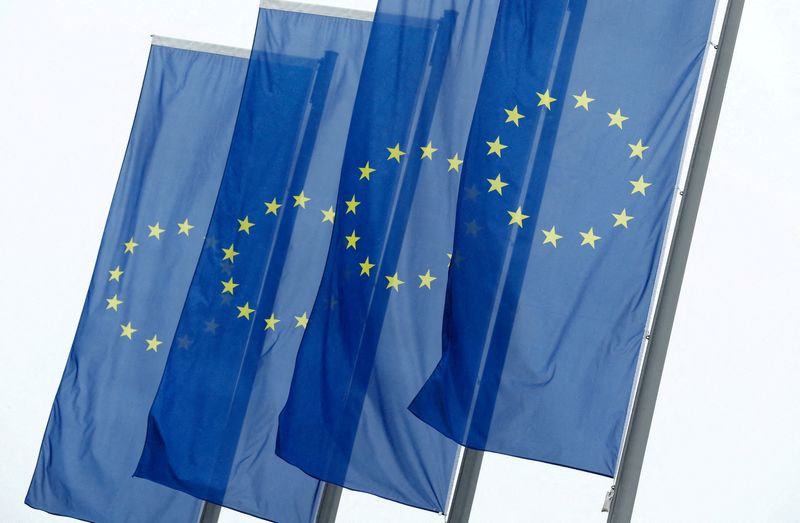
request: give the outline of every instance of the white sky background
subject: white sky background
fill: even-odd
[[[800,123],[800,3],[791,0],[749,1],[745,10],[642,475],[634,520],[646,522],[696,521],[701,522],[800,521],[800,348],[796,328],[800,315],[800,169],[798,129]],[[152,33],[249,48],[256,21],[257,0],[138,0],[134,2],[0,0],[0,355],[0,520],[14,522],[64,521],[26,507],[23,503],[50,408],[78,321],[132,123]],[[600,507],[612,480],[571,470],[497,455],[486,455],[473,510],[473,522],[603,522]],[[339,510],[339,522],[443,522],[443,517],[346,490]],[[329,0],[325,3],[370,9],[375,0]],[[224,509],[221,523],[258,521]]]

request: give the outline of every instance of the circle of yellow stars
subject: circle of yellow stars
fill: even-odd
[[[257,224],[257,220],[253,221],[249,213],[237,219],[238,225],[236,239],[226,247],[220,247],[221,267],[228,277],[219,280],[219,291],[224,303],[239,297],[240,292],[237,288],[241,285],[231,273],[240,253],[240,247]],[[264,215],[278,217],[283,208],[294,209],[299,212],[309,209],[313,200],[303,189],[297,194],[290,194],[286,202],[279,201],[277,196],[263,202],[265,207]],[[236,319],[251,321],[257,317],[257,305],[245,300],[243,304],[235,306]],[[330,205],[326,208],[320,208],[321,223],[334,224],[336,217],[336,206]],[[269,316],[263,318],[264,331],[275,332],[281,320],[273,311]],[[343,202],[346,207],[345,214],[356,214],[361,203],[355,194],[350,199]],[[294,316],[294,328],[304,329],[308,326],[309,316],[308,310]],[[204,322],[204,332],[214,334],[220,326],[214,317]],[[369,181],[375,170],[368,162],[359,169],[362,178]],[[349,248],[356,249],[359,238],[354,231],[348,238]],[[186,336],[177,339],[179,346],[187,349],[192,341]],[[207,238],[206,247],[217,248],[215,240]]]
[[[595,250],[603,238],[596,233],[592,225],[585,230],[576,231],[582,246]],[[523,228],[530,217],[521,205],[506,211],[509,226]],[[495,193],[500,199],[504,196],[503,190],[512,182],[504,178],[502,172],[493,177],[485,179],[488,184],[487,193]],[[521,112],[519,103],[511,107],[504,107],[505,118],[504,123],[519,129],[526,115]],[[585,90],[571,95],[574,101],[573,109],[587,112],[591,112],[591,104],[597,101]],[[551,93],[549,88],[535,93],[538,99],[536,106],[540,111],[551,111],[558,100]],[[510,146],[503,142],[501,135],[497,134],[494,138],[485,140],[488,156],[503,157],[503,152]],[[650,147],[640,137],[635,143],[628,143],[628,158],[643,161]],[[400,164],[409,153],[399,142],[387,147],[386,161]],[[621,130],[630,118],[618,106],[614,112],[607,112],[608,126]],[[542,229],[543,245],[557,248],[559,241],[565,237],[552,224],[549,229]],[[609,213],[614,220],[613,227],[627,229],[634,217],[628,214],[627,208],[623,207],[620,211]],[[653,185],[642,175],[636,180],[630,180],[631,195],[647,196],[647,189]],[[431,141],[419,146],[419,161],[435,161],[439,150]],[[376,172],[379,176],[380,167],[368,160],[359,169],[359,179],[369,183]],[[399,293],[401,288],[406,282],[396,273],[382,275],[385,280],[385,288]],[[368,255],[357,262],[360,269],[359,276],[371,278],[376,264]],[[344,237],[344,249],[358,252],[358,243],[361,239],[356,229]],[[463,160],[455,151],[447,160],[449,173],[460,174]],[[431,289],[436,278],[428,268],[424,274],[418,274],[419,288]],[[356,207],[361,203],[354,194],[347,202],[347,214],[356,214]],[[467,233],[476,237],[481,228],[474,219],[466,224]],[[467,199],[474,200],[481,193],[474,187],[466,187],[464,192]],[[452,260],[453,253],[447,253]]]
[[[635,160],[644,160],[646,153],[650,148],[640,137],[635,143],[628,143],[628,158]],[[589,95],[586,89],[581,92],[571,95],[574,100],[573,109],[589,112],[591,104],[597,100]],[[519,128],[521,121],[527,116],[520,112],[519,103],[512,106],[503,108],[506,117],[504,123]],[[521,205],[507,211],[509,226],[523,228],[528,217]],[[558,100],[552,96],[548,88],[541,92],[535,92],[538,99],[536,106],[540,111],[551,111]],[[503,178],[502,173],[498,173],[494,178],[485,178],[489,185],[486,193],[495,193],[499,197],[503,197],[503,189],[511,183]],[[595,233],[594,228],[590,226],[586,231],[578,231],[581,240],[580,245],[595,250],[602,237]],[[502,158],[503,151],[510,146],[504,144],[500,135],[496,135],[494,139],[485,141],[488,148],[486,155]],[[557,231],[556,226],[552,225],[549,229],[542,229],[543,240],[542,244],[556,249],[559,241],[565,237]],[[613,228],[629,229],[629,222],[635,218],[629,214],[626,207],[618,212],[609,213],[614,220]],[[629,181],[631,188],[630,195],[647,196],[647,189],[653,185],[642,175],[638,179]],[[614,112],[607,112],[608,126],[622,129],[629,116],[624,115],[621,108],[617,107]],[[478,192],[474,186],[464,190],[473,194],[466,194],[468,199],[476,199]],[[467,223],[467,233],[474,234],[474,225]]]
[[[114,292],[113,296],[104,299],[106,303],[105,310],[117,313],[124,313],[124,300],[120,298],[119,292]],[[163,228],[160,221],[156,221],[153,225],[147,224],[148,231],[146,239],[153,238],[149,241],[161,241],[165,234],[169,234],[167,229]],[[120,287],[122,278],[126,271],[122,269],[122,265],[118,264],[108,271],[107,285]],[[133,342],[139,329],[134,326],[133,321],[119,324],[121,337]],[[181,222],[175,224],[176,228],[174,235],[178,237],[184,236],[189,237],[194,226],[187,217]],[[165,342],[158,338],[158,334],[154,333],[152,337],[143,339],[145,352],[158,352],[159,347]],[[133,257],[141,245],[133,235],[129,240],[123,243],[123,255],[127,257]]]
[[[234,265],[239,252],[235,242],[226,247],[222,247],[222,263],[229,262],[222,267],[230,274],[230,267]],[[291,208],[300,211],[308,209],[312,198],[306,194],[304,189],[297,194],[291,195]],[[237,296],[237,288],[241,285],[235,281],[234,277],[230,276],[227,280],[220,280],[221,289],[220,294],[228,298]],[[249,301],[241,305],[236,305],[236,318],[248,321],[256,317],[256,309],[252,307]],[[280,210],[285,204],[278,201],[278,197],[273,197],[271,201],[264,201],[265,210],[264,215],[271,215],[277,217]],[[333,224],[336,218],[335,206],[331,205],[326,208],[320,208],[319,211],[322,215],[321,222]],[[247,214],[243,219],[237,219],[239,225],[238,232],[250,235],[250,229],[256,225]],[[281,320],[272,312],[269,317],[264,317],[264,331],[275,331]],[[306,329],[309,319],[308,311],[303,311],[301,315],[294,315],[294,328]],[[354,194],[349,201],[345,201],[347,208],[346,214],[355,214],[360,203]],[[360,170],[362,179],[370,180],[374,170],[368,162]],[[205,322],[205,332],[214,333],[219,326],[213,318]],[[353,246],[360,239],[356,237],[351,239]]]
[[[231,267],[235,265],[241,243],[239,239],[221,249],[223,268],[226,272],[226,277],[219,280],[219,293],[228,300],[238,297],[240,284],[230,272]],[[351,215],[358,216],[361,211],[362,197],[353,193],[349,198],[342,198],[341,209],[345,216]],[[251,321],[257,317],[257,306],[246,300],[236,306],[236,319]],[[291,195],[288,208],[295,209],[300,212],[309,208],[312,198],[302,190],[297,194]],[[359,256],[359,241],[362,239],[356,228],[352,228],[350,233],[344,236],[342,246],[345,251],[353,251]],[[372,181],[374,175],[379,175],[379,169],[367,160],[363,165],[357,167],[358,179],[367,183]],[[249,214],[237,219],[239,238],[243,241],[257,225]],[[406,283],[397,272],[384,276],[386,291],[398,293]],[[418,281],[417,288],[431,290],[438,277],[432,273],[430,268],[426,268],[425,272],[417,275]],[[398,141],[394,146],[386,148],[388,155],[385,161],[401,163],[407,154]],[[367,256],[358,260],[359,276],[370,278],[374,276],[373,269],[377,266]],[[280,202],[276,196],[269,201],[264,201],[265,210],[264,215],[278,216],[286,202]],[[263,317],[263,331],[276,332],[282,320],[272,311],[268,317]],[[420,146],[420,160],[433,162],[438,150],[430,141],[425,145]],[[336,206],[320,207],[321,223],[334,224],[337,217]],[[294,321],[290,323],[293,329],[306,329],[310,320],[307,310],[298,315],[292,315]],[[449,172],[459,173],[463,162],[457,151],[447,159]],[[205,322],[204,332],[214,334],[220,325],[212,318]],[[184,336],[184,339],[178,338],[179,345],[186,347],[192,342]],[[336,303],[332,300],[329,304],[332,308]],[[502,184],[499,188],[502,194]]]
[[[372,270],[378,265],[368,255],[361,257],[359,250],[359,242],[362,238],[355,227],[343,239],[343,247],[345,251],[354,251],[359,269],[358,275],[367,281],[377,275]],[[439,148],[435,147],[431,140],[425,144],[419,145],[419,161],[424,162],[436,162],[443,157],[447,162],[447,172],[459,175],[464,161],[457,150],[449,156],[445,155],[439,156]],[[400,293],[403,287],[407,283],[396,270],[394,273],[380,275],[379,280],[388,292]],[[387,146],[385,161],[391,163],[401,164],[410,153],[408,148],[395,141],[394,145]],[[380,176],[380,164],[373,164],[372,160],[367,160],[363,165],[357,167],[359,181],[371,182],[373,175]],[[424,273],[417,274],[416,288],[431,290],[438,277],[431,272],[431,268],[426,267]],[[346,206],[345,214],[357,215],[359,205],[363,204],[354,193],[350,199],[343,202]],[[502,195],[502,187],[506,185],[500,180],[496,188]],[[499,156],[505,146],[499,143],[497,151]],[[519,116],[509,114],[510,119]]]

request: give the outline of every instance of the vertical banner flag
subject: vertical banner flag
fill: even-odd
[[[144,440],[147,414],[157,389],[194,268],[203,245],[203,232],[209,222],[232,134],[247,67],[247,51],[155,38],[152,46],[136,115],[81,318],[58,392],[53,406],[26,501],[32,508],[84,520],[109,522],[146,521],[196,522],[202,505],[198,499],[132,476]]]
[[[714,0],[504,0],[501,5],[463,167],[465,175],[459,195],[454,252],[462,261],[451,268],[447,292],[441,361],[410,407],[415,414],[450,438],[469,447],[529,458],[610,476],[614,474],[665,232],[715,5]]]
[[[444,512],[458,446],[409,413],[408,406],[441,356],[441,335],[445,285],[452,244],[456,199],[471,120],[479,92],[498,1],[438,0],[419,2],[380,0],[374,18],[343,160],[331,245],[320,287],[300,349],[288,400],[281,414],[277,454],[316,478],[420,508]]]
[[[308,321],[324,265],[336,214],[338,175],[370,27],[371,13],[271,2],[260,9],[253,49],[229,154],[203,251],[195,271],[162,381],[149,415],[146,441],[136,475],[236,510],[283,523],[312,521],[322,483],[274,455],[279,411],[286,399],[298,347]],[[187,350],[176,350],[180,339],[186,339]]]

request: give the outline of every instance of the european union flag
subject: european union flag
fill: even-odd
[[[284,523],[311,521],[314,515],[321,483],[274,455],[279,410],[284,404],[294,366],[296,352],[308,321],[327,253],[335,212],[338,174],[370,26],[367,14],[322,8],[310,13],[302,3],[291,13],[287,4],[266,5],[259,13],[257,29],[239,114],[204,249],[197,265],[177,331],[191,342],[187,350],[176,350],[175,342],[148,420],[147,437],[136,475],[237,510]]]
[[[442,360],[411,406],[414,413],[450,438],[469,447],[525,457],[610,476],[614,474],[669,213],[709,32],[715,2],[711,0],[516,0],[502,1],[465,158],[465,177],[460,190],[454,252],[463,261],[451,268],[445,313]]]
[[[239,51],[199,45],[208,52],[190,50],[199,46],[179,41],[156,39],[151,50],[136,115],[82,315],[46,430],[36,468],[26,499],[27,505],[52,513],[94,522],[151,521],[197,522],[201,501],[153,483],[132,477],[145,435],[147,413],[159,383],[193,271],[203,245],[203,233],[211,215],[240,100],[247,63]]]
[[[440,357],[444,292],[452,245],[455,205],[468,133],[491,38],[497,2],[381,0],[374,19],[345,150],[330,251],[309,324],[301,345],[289,396],[280,418],[277,454],[313,476],[326,481],[432,511],[444,512],[458,447],[411,414],[407,407]]]

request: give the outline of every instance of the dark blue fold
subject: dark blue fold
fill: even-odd
[[[284,405],[298,347],[311,309],[329,244],[332,225],[325,214],[336,205],[338,174],[370,24],[361,14],[336,11],[305,13],[261,8],[238,118],[203,252],[197,265],[177,331],[192,342],[186,350],[173,349],[148,419],[147,439],[135,474],[236,510],[283,523],[313,521],[320,487],[319,481],[277,457],[274,450],[279,409]]]

